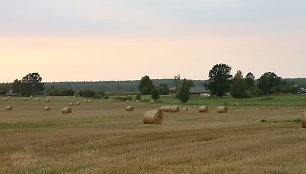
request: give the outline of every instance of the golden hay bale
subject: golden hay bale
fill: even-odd
[[[62,110],[62,114],[67,114],[72,113],[72,109],[69,107],[64,107]]]
[[[92,103],[92,100],[89,100],[86,102],[91,103]]]
[[[162,122],[163,116],[163,112],[159,109],[157,110],[153,110],[145,112],[143,119],[144,124],[161,124]]]
[[[11,106],[6,106],[6,110],[12,110],[14,108]]]
[[[153,104],[156,102],[153,100],[151,100],[150,103]]]
[[[179,106],[161,106],[160,109],[161,111],[168,112],[179,112]]]
[[[52,109],[48,106],[45,106],[44,109],[46,111],[50,110]]]
[[[207,113],[209,110],[208,106],[200,106],[199,108],[199,112],[202,113]]]
[[[217,112],[220,113],[227,113],[228,111],[228,107],[226,106],[218,106],[217,108]]]
[[[8,99],[7,98],[3,98],[3,101],[7,101]]]
[[[69,106],[73,106],[73,103],[69,103]]]
[[[49,102],[51,100],[47,99],[46,98],[45,102]]]
[[[76,102],[76,105],[80,105],[80,102]]]
[[[183,111],[188,111],[188,108],[187,107],[183,107],[182,110]]]
[[[128,100],[126,100],[126,103],[130,103],[130,101]]]
[[[50,99],[54,99],[54,97],[50,97]]]
[[[30,96],[29,99],[32,99],[33,97],[34,96]]]
[[[126,111],[133,111],[134,109],[134,107],[132,106],[127,106],[126,109]]]
[[[25,98],[24,97],[24,101],[27,101],[29,99]]]
[[[87,103],[87,100],[84,100],[85,103]]]
[[[40,101],[39,97],[38,99],[37,97],[36,101]]]
[[[139,103],[139,100],[134,101],[137,103]]]

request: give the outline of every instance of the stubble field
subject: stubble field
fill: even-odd
[[[164,113],[163,123],[159,125],[144,125],[142,119],[145,111],[158,108],[162,104],[136,103],[129,103],[100,100],[95,100],[91,103],[84,103],[82,98],[56,97],[46,104],[44,97],[39,101],[34,100],[23,101],[23,98],[12,98],[7,101],[0,101],[0,173],[33,173],[50,174],[65,173],[69,174],[82,173],[161,173],[165,174],[178,173],[205,173],[214,174],[229,173],[233,174],[242,173],[300,174],[306,172],[306,129],[302,129],[299,121],[306,107],[300,106],[275,106],[271,107],[259,106],[242,106],[238,109],[230,107],[229,113],[218,114],[214,106],[209,106],[209,113],[198,113],[198,106],[188,106],[189,111],[181,111],[177,113]],[[61,108],[77,101],[81,102],[80,106],[72,105],[72,114],[61,114]],[[127,105],[134,105],[136,109],[132,112],[124,111]],[[13,111],[4,110],[7,105],[13,105]],[[51,106],[51,111],[44,111],[44,106]]]

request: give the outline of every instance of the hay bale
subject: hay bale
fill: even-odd
[[[134,107],[132,106],[127,106],[126,109],[126,111],[133,111],[134,109]]]
[[[7,98],[3,98],[3,101],[7,101],[8,99]]]
[[[6,106],[6,110],[12,110],[14,108],[11,106]]]
[[[48,111],[52,109],[48,106],[45,106],[44,109],[46,111]]]
[[[228,111],[228,107],[226,106],[218,106],[217,108],[217,112],[220,113],[227,113]]]
[[[134,101],[137,103],[139,103],[139,100]]]
[[[69,106],[73,106],[73,103],[69,103]]]
[[[72,113],[72,109],[69,107],[64,107],[62,110],[62,114],[67,114]]]
[[[39,97],[38,99],[37,97],[36,101],[40,101]]]
[[[306,110],[303,114],[302,123],[302,128],[306,128]]]
[[[130,101],[128,100],[126,100],[126,103],[130,103]]]
[[[27,101],[29,99],[25,98],[24,97],[24,101]]]
[[[54,99],[54,97],[50,97],[50,99]]]
[[[86,98],[84,101],[83,99],[84,103],[88,103],[87,102]]]
[[[47,99],[46,98],[45,102],[49,102],[51,100]]]
[[[150,103],[153,104],[156,102],[153,100],[151,100]]]
[[[183,107],[182,110],[183,111],[188,111],[188,108],[187,107]]]
[[[168,112],[179,112],[179,106],[161,106],[160,109],[161,111]]]
[[[161,124],[162,122],[163,116],[163,112],[159,109],[157,110],[153,110],[145,112],[143,119],[144,124]]]
[[[76,102],[76,105],[80,105],[80,102]]]
[[[86,102],[91,103],[92,103],[92,100],[89,100]]]
[[[29,99],[32,99],[33,97],[34,96],[30,96]]]
[[[200,106],[199,108],[199,112],[202,113],[207,113],[209,110],[208,106]]]

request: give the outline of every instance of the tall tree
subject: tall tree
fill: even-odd
[[[190,95],[189,97],[190,93],[190,89],[193,85],[193,82],[191,80],[187,80],[185,78],[182,82],[180,89],[179,96],[180,102],[184,103],[188,102]]]
[[[42,80],[41,76],[37,73],[29,73],[29,74],[22,78],[23,88],[23,90],[24,94],[29,95],[33,94],[31,95],[35,96],[39,91],[43,91],[44,89],[44,84],[41,82]]]
[[[214,96],[215,95],[221,97],[225,95],[225,93],[229,92],[230,90],[230,84],[232,76],[230,73],[231,71],[231,67],[225,64],[216,64],[209,72],[208,88]]]
[[[237,98],[243,98],[247,97],[247,92],[246,94],[247,88],[246,80],[243,77],[242,72],[240,70],[238,71],[237,72],[232,80],[230,94],[231,92],[232,97]]]
[[[154,87],[152,82],[149,76],[145,75],[147,76],[142,77],[142,78],[139,85],[138,86],[139,89],[142,95],[149,95],[153,89]]]
[[[159,90],[155,88],[157,87],[153,87],[152,92],[151,90],[151,95],[152,99],[156,100],[160,98],[160,96],[158,91]]]
[[[282,79],[282,78],[277,76],[275,73],[271,72],[267,72],[263,74],[258,80],[257,86],[265,96],[266,95],[276,92],[274,89],[278,87],[280,87]]]
[[[254,87],[254,83],[255,77],[250,71],[246,76],[245,78],[246,84],[249,89],[253,87]]]
[[[16,78],[12,84],[12,89],[14,93],[18,96],[20,96],[22,93],[22,81],[17,79]]]

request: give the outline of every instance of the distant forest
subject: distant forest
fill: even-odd
[[[72,89],[76,91],[84,90],[88,89],[98,91],[110,92],[115,93],[135,92],[139,92],[138,86],[140,82],[140,80],[134,80],[132,81],[106,81],[86,82],[88,81],[82,82],[46,82],[44,83],[45,91],[52,87],[59,89]],[[169,88],[175,88],[176,83],[175,79],[152,79],[152,81],[155,86],[159,86],[159,84],[167,84]],[[204,86],[204,85],[206,81],[202,80],[193,80],[194,87],[195,86]]]
[[[116,93],[137,92],[139,91],[138,86],[140,82],[140,80],[134,80],[132,81],[102,81],[90,82],[86,81],[82,82],[44,82],[44,90],[45,92],[52,87],[59,89],[71,89],[77,91],[89,89],[89,90],[100,91]],[[167,84],[169,88],[175,88],[175,79],[152,79],[153,84],[157,86],[162,83]],[[300,86],[306,88],[306,78],[292,78],[288,79],[282,79],[288,82],[291,82]],[[12,87],[11,84],[13,83],[0,83],[0,93],[6,91]],[[204,86],[205,83],[207,83],[207,80],[193,80],[194,87],[195,86]]]

